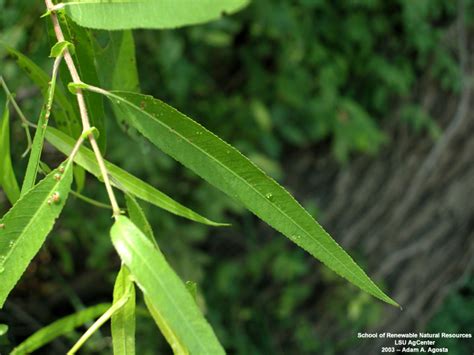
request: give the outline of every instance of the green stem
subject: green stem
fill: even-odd
[[[71,191],[70,193],[81,200],[94,206],[100,208],[111,209],[113,208],[109,205],[98,201],[83,195],[75,191]]]
[[[124,306],[130,296],[128,293],[127,293],[115,303],[100,317],[94,323],[81,337],[75,344],[67,353],[67,355],[71,355],[75,354],[90,337],[106,322],[111,318],[113,314],[119,310],[120,308]]]
[[[97,160],[102,176],[113,210],[113,216],[116,217],[120,215],[121,211],[115,196],[103,158],[96,140],[93,134],[89,134],[89,140]],[[59,43],[65,40],[56,12],[57,10],[52,0],[45,0],[45,3],[50,15],[56,37]],[[82,89],[78,88],[76,94],[78,104],[83,128],[84,131],[88,131],[91,127],[86,105]],[[64,57],[73,82],[77,84],[81,83],[81,80],[73,59],[67,47],[66,46],[64,53]]]

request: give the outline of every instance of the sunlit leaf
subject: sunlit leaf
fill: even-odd
[[[56,84],[56,80],[58,73],[59,65],[63,52],[71,45],[69,42],[63,41],[56,44],[50,52],[56,57],[51,80],[50,81],[45,100],[46,102],[41,111],[32,145],[30,155],[24,180],[23,181],[21,192],[21,196],[22,196],[35,185],[43,146],[45,133],[51,112]]]
[[[116,279],[113,294],[114,303],[121,299],[126,295],[130,295],[125,304],[116,312],[112,315],[111,322],[111,329],[114,355],[130,355],[135,354],[135,287],[130,278],[130,273],[126,267],[122,267],[119,272]]]
[[[156,308],[155,304],[149,300],[148,296],[146,294],[144,298],[148,309],[165,338],[169,344],[172,344],[174,354],[188,354],[186,347],[179,340],[177,336],[169,325],[167,321]],[[157,243],[152,229],[143,211],[137,201],[131,196],[127,194],[126,197],[127,211],[130,219],[133,223],[153,244],[156,249],[161,252]]]
[[[206,22],[237,11],[245,6],[250,0],[190,0],[111,0],[107,1],[99,0],[78,1],[73,0],[65,3],[66,13],[75,21],[82,26],[98,29],[115,30],[119,29],[152,28],[156,29],[165,28],[172,28]]]
[[[46,131],[47,125],[47,110],[46,106],[43,106],[40,113],[40,116],[37,123],[37,127],[33,141],[29,158],[27,168],[23,182],[21,192],[21,196],[22,196],[35,185],[38,171],[41,154],[43,147],[44,139],[44,135]]]
[[[77,165],[74,165],[73,171],[74,179],[76,187],[76,192],[80,193],[84,188],[85,184],[86,176],[85,170],[81,167]]]
[[[176,215],[201,223],[214,226],[224,226],[225,224],[214,222],[200,215],[177,202],[165,194],[131,174],[111,163],[106,161],[105,163],[110,175],[113,185],[125,192],[127,192],[139,198]],[[63,133],[49,126],[46,133],[46,139],[57,149],[66,155],[70,154],[75,143],[74,140]],[[89,149],[82,146],[75,157],[74,161],[92,174],[100,179],[101,173],[93,152]]]
[[[72,179],[72,163],[67,163],[49,174],[31,190],[18,200],[15,204],[3,217],[0,222],[0,308],[2,307],[8,295],[20,278],[32,259],[40,249],[64,206],[70,190]]]
[[[12,205],[17,201],[20,195],[20,189],[12,166],[10,150],[10,119],[8,105],[8,101],[3,112],[0,124],[0,186],[4,191],[8,199]]]
[[[54,340],[59,337],[67,334],[86,323],[91,321],[98,317],[110,307],[110,304],[104,303],[106,304],[99,304],[85,309],[60,319],[42,328],[18,345],[11,353],[11,355],[29,354]]]
[[[129,269],[135,281],[144,294],[154,311],[158,312],[175,338],[174,342],[167,337],[173,349],[186,349],[192,354],[221,354],[225,353],[208,322],[204,318],[195,302],[184,284],[168,264],[159,250],[154,247],[152,243],[127,217],[119,216],[111,230],[112,241],[123,262]],[[163,333],[167,335],[165,327],[160,327]]]
[[[209,182],[240,202],[259,217],[343,277],[363,290],[384,301],[393,305],[398,304],[383,293],[353,260],[287,191],[234,148],[196,122],[164,103],[150,96],[125,92],[107,92],[101,89],[90,88],[107,96],[123,113],[124,118],[135,128],[155,145]]]

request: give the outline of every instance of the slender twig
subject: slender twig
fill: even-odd
[[[16,102],[14,95],[12,94],[7,85],[3,77],[4,76],[0,76],[0,82],[3,88],[9,99],[10,99],[15,110],[23,123],[28,126],[34,126],[34,124],[29,121],[25,116],[20,108]]]
[[[130,293],[127,293],[115,303],[99,318],[97,320],[81,337],[71,349],[67,353],[67,355],[71,355],[75,354],[90,337],[107,321],[111,318],[114,313],[118,311],[122,307],[123,307],[130,297]]]
[[[88,136],[90,142],[97,160],[112,207],[114,217],[120,215],[120,209],[114,194],[103,158],[94,135],[91,132]],[[88,131],[91,127],[84,97],[82,90],[79,88],[76,93],[83,129],[84,131]],[[61,42],[65,40],[61,27],[58,20],[55,7],[51,0],[45,0],[46,7],[50,14],[57,40]],[[72,79],[74,83],[81,83],[81,80],[71,55],[69,49],[65,49],[64,58],[70,73]]]
[[[25,151],[22,155],[22,157],[25,157],[28,153],[32,146],[32,140],[30,132],[28,128],[30,126],[34,126],[24,115],[16,101],[13,94],[12,94],[4,80],[3,76],[0,76],[0,81],[1,85],[7,96],[7,100],[12,103],[12,104],[19,117],[22,122],[22,127],[24,128],[27,139],[27,147]]]

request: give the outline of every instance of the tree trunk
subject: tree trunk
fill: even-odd
[[[291,159],[287,171],[301,171],[308,184],[303,187],[291,179],[287,185],[296,187],[298,196],[314,196],[323,214],[319,218],[328,231],[346,248],[361,250],[368,263],[368,273],[379,282],[383,279],[390,295],[404,307],[403,311],[386,305],[381,321],[373,328],[366,331],[395,333],[422,331],[453,285],[472,269],[474,258],[474,118],[474,103],[472,59],[474,43],[471,35],[468,43],[465,26],[455,27],[448,38],[456,37],[454,43],[459,44],[459,58],[463,79],[462,89],[459,95],[448,94],[428,80],[422,80],[412,100],[421,104],[444,130],[442,136],[436,140],[416,134],[400,124],[396,113],[388,122],[387,129],[393,140],[375,157],[359,157],[342,169],[328,156],[314,160],[315,153],[305,154],[300,152]],[[329,314],[315,321],[319,337],[337,340],[355,338],[358,334],[345,334],[332,323]],[[383,340],[357,340],[357,348],[347,352],[357,354],[379,354]],[[393,345],[393,338],[384,345]]]

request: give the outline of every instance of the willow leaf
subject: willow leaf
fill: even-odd
[[[158,310],[153,302],[145,295],[144,300],[146,305],[149,312],[162,333],[166,340],[172,348],[174,355],[189,355],[189,351],[185,345],[183,344],[172,330],[166,321],[163,316]]]
[[[355,262],[287,191],[233,147],[188,117],[163,102],[152,97],[135,93],[117,91],[110,92],[97,88],[90,89],[105,95],[121,110],[125,119],[156,146],[169,155],[230,196],[239,201],[249,210],[322,262],[338,274],[363,290],[390,304],[398,306],[397,303],[380,290],[375,284]]]
[[[202,23],[219,18],[224,14],[229,14],[238,11],[247,4],[249,0],[167,0],[94,0],[82,1],[72,0],[65,3],[66,13],[81,26],[99,29],[111,30],[145,28],[159,29],[168,28],[174,28],[187,25]]]
[[[140,92],[140,87],[136,59],[134,38],[131,30],[123,31],[94,31],[97,38],[94,45],[95,51],[95,58],[101,83],[101,87],[105,87],[114,90],[120,90],[136,92]],[[120,116],[116,111],[115,107],[113,106],[114,115],[123,131],[127,132],[129,127],[122,121],[119,120]]]
[[[35,185],[38,171],[41,154],[43,147],[44,139],[44,135],[47,127],[47,112],[46,107],[41,108],[40,116],[38,122],[37,127],[31,148],[30,156],[28,162],[27,168],[23,182],[21,192],[21,196],[22,196]]]
[[[177,202],[162,192],[122,169],[107,161],[104,162],[111,177],[112,184],[118,188],[154,205],[174,214],[188,219],[197,222],[213,226],[225,226],[225,224],[214,222],[200,215]],[[75,143],[74,140],[56,129],[48,127],[46,134],[46,140],[64,154],[68,156],[71,152]],[[82,146],[75,157],[74,161],[92,174],[100,179],[101,173],[93,152],[89,149]]]
[[[113,299],[114,303],[122,299],[125,295],[129,295],[129,297],[125,304],[116,312],[112,315],[111,322],[111,329],[114,355],[131,355],[135,354],[135,309],[136,305],[135,294],[135,287],[130,278],[130,273],[126,267],[122,266],[117,276],[115,283],[113,294]]]
[[[23,181],[21,192],[21,196],[22,196],[35,185],[42,151],[44,142],[44,137],[52,107],[56,85],[56,81],[59,65],[64,51],[68,46],[68,42],[59,42],[53,47],[56,57],[53,67],[52,77],[47,91],[46,102],[41,111],[31,149],[31,151],[24,180]],[[62,45],[59,47],[55,46],[57,45]]]
[[[175,355],[188,354],[186,347],[182,344],[180,342],[178,338],[161,314],[155,307],[154,303],[149,300],[146,295],[144,298],[148,309],[165,338],[172,347]],[[128,214],[130,219],[140,230],[153,244],[156,249],[162,254],[157,243],[152,229],[143,211],[137,201],[131,196],[127,194],[126,197],[126,202]]]
[[[8,99],[2,115],[2,119],[0,123],[0,186],[4,191],[8,199],[12,205],[17,201],[20,195],[20,189],[12,166],[10,150],[10,118],[8,106]]]
[[[14,206],[6,213],[0,221],[0,308],[2,307],[8,295],[18,281],[25,270],[44,242],[64,206],[70,190],[72,179],[72,163],[67,163],[66,165],[54,170],[16,202]]]
[[[192,354],[225,354],[223,349],[209,324],[205,319],[183,283],[166,261],[160,251],[155,248],[152,243],[127,217],[119,216],[111,230],[112,241],[123,262],[129,269],[135,281],[144,294],[147,300],[166,322],[179,344],[170,344],[174,349],[177,347],[182,348],[181,343]]]
[[[98,317],[110,307],[110,304],[104,303],[106,304],[99,304],[85,309],[60,319],[40,329],[17,346],[11,353],[11,355],[29,354],[54,340],[59,337],[68,334],[76,328],[85,324],[93,320]]]

